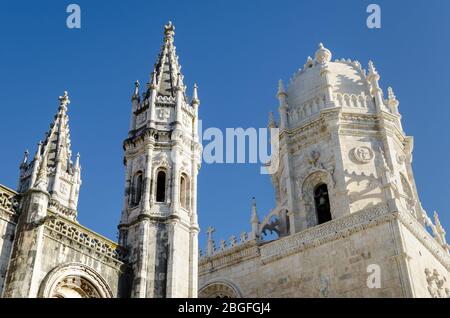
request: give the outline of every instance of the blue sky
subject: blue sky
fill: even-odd
[[[176,27],[175,41],[189,93],[194,81],[198,82],[201,101],[200,114],[204,127],[266,127],[268,112],[277,109],[278,103],[275,97],[278,79],[288,80],[295,71],[304,64],[308,55],[313,55],[320,41],[333,52],[333,58],[355,58],[365,65],[372,58],[380,73],[382,87],[392,86],[399,100],[405,132],[415,137],[414,170],[421,201],[431,217],[433,209],[439,211],[443,225],[450,230],[450,213],[448,207],[450,171],[447,167],[450,145],[448,130],[450,91],[450,64],[447,60],[450,48],[450,1],[376,1],[382,8],[382,29],[371,30],[366,27],[366,7],[372,1],[198,1],[75,1],[81,6],[82,24],[80,30],[68,29],[65,25],[67,1],[2,1],[0,8],[0,133],[2,140],[0,155],[0,182],[15,189],[18,176],[18,165],[26,148],[34,153],[38,141],[42,139],[57,108],[57,98],[67,88],[71,99],[69,110],[73,152],[81,152],[83,182],[79,205],[79,222],[114,240],[122,206],[124,175],[122,142],[127,134],[131,106],[130,101],[134,81],[147,82],[161,45],[163,25],[171,19]],[[256,196],[260,218],[274,207],[274,196],[269,177],[260,175],[258,164],[204,165],[198,177],[198,209],[203,246],[207,226],[216,225],[216,241],[249,229],[251,196]]]

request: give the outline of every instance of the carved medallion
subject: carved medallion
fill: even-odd
[[[397,152],[396,157],[397,161],[399,164],[403,164],[405,162],[406,158],[406,156],[402,154],[398,154]]]
[[[367,163],[371,161],[373,157],[373,153],[371,149],[367,147],[357,147],[353,149],[353,155],[356,161],[360,162],[361,163]]]
[[[157,113],[158,119],[163,120],[167,120],[170,116],[170,110],[165,108],[162,108],[158,109],[158,115]]]
[[[144,123],[146,121],[147,117],[147,113],[145,112],[141,113],[137,116],[137,123],[140,124]]]
[[[309,155],[307,159],[308,163],[314,166],[316,166],[320,158],[321,153],[317,150],[312,150],[309,154]]]

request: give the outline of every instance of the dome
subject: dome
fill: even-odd
[[[375,109],[370,91],[370,85],[365,73],[358,61],[344,60],[345,59],[331,61],[332,53],[321,44],[319,44],[319,48],[315,54],[315,59],[308,58],[303,68],[296,72],[291,80],[287,90],[288,117],[291,123],[305,120],[320,112],[321,109],[336,106],[348,107],[357,112],[373,112]],[[326,89],[327,82],[328,83],[331,90]],[[333,100],[334,104],[328,103],[329,99]],[[327,74],[325,78],[324,71]]]

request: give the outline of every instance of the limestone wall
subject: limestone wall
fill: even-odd
[[[389,212],[383,206],[363,210],[287,237],[261,245],[255,242],[246,244],[225,252],[201,259],[199,271],[199,297],[214,297],[221,288],[211,288],[218,283],[226,285],[236,292],[234,296],[251,297],[410,297],[414,296],[429,297],[423,290],[424,268],[415,269],[421,261],[447,275],[447,271],[427,248],[418,248],[421,244],[415,236],[403,226],[398,214]],[[368,272],[372,263],[380,269],[380,281],[379,288],[368,288],[367,281],[372,272]],[[409,268],[407,264],[408,254],[420,252],[424,255],[420,259],[410,261]],[[403,245],[401,237],[406,238],[407,244]],[[413,284],[415,292],[410,292]],[[414,220],[408,218],[405,223]]]
[[[403,239],[408,262],[408,269],[412,284],[412,291],[415,297],[450,297],[450,256],[420,225],[415,222],[410,222],[407,228],[403,223],[401,226],[401,234]]]
[[[52,272],[67,265],[69,267],[73,264],[81,264],[91,269],[94,274],[98,273],[100,278],[105,284],[109,290],[112,297],[120,297],[126,295],[127,291],[126,280],[127,269],[123,262],[124,255],[122,249],[113,242],[79,225],[58,217],[45,225],[43,245],[43,252],[37,274],[38,276],[40,294],[42,293],[44,282]]]
[[[17,215],[16,210],[18,207],[17,193],[5,187],[0,185],[0,297],[2,294],[7,270],[11,254],[17,220]]]

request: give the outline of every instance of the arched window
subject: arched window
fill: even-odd
[[[156,202],[165,202],[166,198],[166,175],[165,171],[162,171],[162,170],[157,173],[156,190]]]
[[[133,179],[132,198],[132,204],[134,205],[138,205],[140,202],[142,196],[143,176],[142,172],[140,171],[136,173]]]
[[[320,184],[315,188],[314,193],[314,198],[316,211],[318,222],[318,224],[322,224],[326,222],[331,221],[332,219],[330,208],[330,204],[327,186],[326,184]]]
[[[189,181],[188,177],[184,174],[182,174],[180,180],[180,203],[182,208],[189,210],[189,203],[190,199],[189,195],[190,191],[189,186]]]

